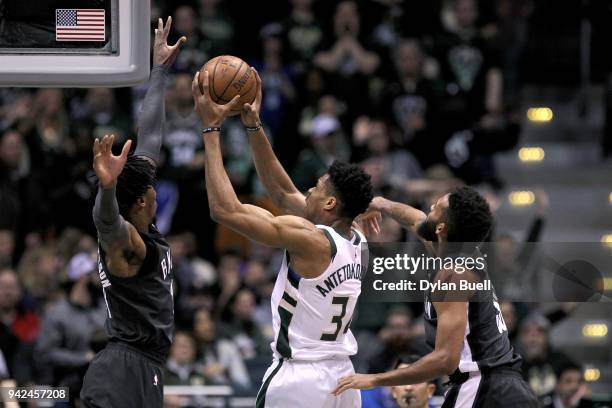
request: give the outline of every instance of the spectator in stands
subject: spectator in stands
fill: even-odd
[[[381,112],[401,131],[402,139],[400,145],[409,147],[413,151],[423,167],[428,167],[443,160],[443,152],[444,138],[434,128],[440,119],[439,113],[440,97],[436,84],[424,74],[425,55],[420,43],[414,39],[402,39],[392,53],[395,72],[392,80],[387,83],[381,99]]]
[[[536,214],[527,231],[526,235],[520,243],[509,234],[500,234],[495,237],[495,242],[493,246],[495,259],[489,263],[489,273],[494,286],[500,298],[512,300],[524,300],[535,295],[534,290],[537,286],[537,274],[540,264],[538,259],[536,247],[545,225],[549,204],[548,195],[542,190],[536,190],[535,194]]]
[[[479,14],[477,0],[455,0],[449,3],[449,9],[443,22],[447,31],[436,39],[436,56],[441,65],[441,73],[446,85],[445,110],[449,120],[458,128],[468,127],[482,119],[484,115],[498,115],[502,110],[502,94],[503,82],[498,51],[483,36],[476,25]]]
[[[196,339],[198,362],[202,367],[203,372],[210,381],[214,384],[231,384],[245,389],[250,387],[251,381],[243,360],[239,351],[232,341],[218,337],[215,323],[212,319],[210,313],[207,309],[202,308],[195,313],[194,318],[193,332]]]
[[[16,379],[18,383],[24,384],[32,380],[33,345],[40,332],[40,319],[30,306],[28,301],[24,295],[16,273],[10,269],[1,269],[0,274],[0,349],[4,358],[9,377]]]
[[[169,357],[165,368],[164,381],[165,385],[204,385],[207,381],[200,367],[196,363],[196,346],[194,338],[190,333],[183,331],[176,331],[174,339],[170,351]]]
[[[50,306],[43,317],[42,329],[35,348],[40,383],[52,385],[69,387],[71,391],[71,397],[78,396],[82,385],[82,380],[88,365],[106,339],[104,332],[104,325],[106,318],[106,311],[104,307],[104,302],[98,302],[100,289],[96,282],[97,261],[94,253],[84,253],[76,254],[70,261],[67,268],[68,281],[65,286],[69,297],[61,299]]]
[[[323,38],[323,30],[312,10],[312,0],[290,0],[291,11],[288,18],[283,22],[283,26],[285,41],[288,52],[289,59],[293,64],[293,68],[299,77],[303,77],[312,64],[315,53],[319,45]]]
[[[199,27],[204,36],[211,42],[210,55],[213,56],[231,53],[234,49],[233,44],[235,31],[234,28],[234,22],[230,16],[225,13],[222,7],[223,0],[200,0],[199,5],[200,5],[199,12]]]
[[[350,148],[346,141],[341,129],[340,123],[336,116],[330,113],[321,113],[312,120],[310,137],[311,147],[302,151],[295,166],[292,178],[297,188],[304,191],[314,185],[319,177],[324,174],[329,165],[335,160],[340,160],[347,161],[350,154]]]
[[[191,82],[192,78],[190,74],[178,74],[173,78],[172,86],[169,90],[167,108],[167,120],[162,144],[168,154],[167,161],[164,167],[158,187],[158,195],[164,199],[159,201],[158,212],[158,225],[166,231],[174,230],[181,231],[188,229],[195,223],[201,225],[211,224],[201,210],[207,206],[201,192],[202,175],[204,163],[203,145],[200,126],[193,110],[193,101],[191,91]]]
[[[174,71],[191,74],[200,69],[212,56],[210,53],[210,41],[204,35],[200,29],[200,24],[197,13],[191,5],[185,4],[179,6],[174,13],[174,23],[172,29],[172,41],[175,41],[182,36],[188,37],[188,41],[183,46],[181,52],[178,56],[173,66]]]
[[[427,353],[427,348],[424,342],[420,339],[413,336],[412,323],[412,314],[409,309],[401,308],[396,308],[391,310],[387,316],[385,325],[378,334],[381,347],[379,353],[370,358],[368,373],[378,373],[386,371],[397,359],[399,354],[412,354],[423,355]]]
[[[242,357],[246,360],[252,359],[269,351],[270,339],[265,334],[262,328],[255,320],[256,304],[255,296],[249,288],[244,288],[239,290],[230,302],[229,307],[229,311],[225,315],[224,321],[228,322],[224,329],[225,336],[231,339],[238,348]]]
[[[293,103],[296,98],[296,91],[292,81],[293,77],[292,67],[286,64],[284,56],[282,37],[282,26],[278,23],[272,23],[263,27],[259,34],[262,40],[262,59],[254,65],[262,79],[262,94],[261,119],[270,129],[272,136],[279,137],[287,115],[292,113]]]
[[[566,355],[551,348],[549,338],[550,323],[548,319],[539,313],[535,312],[523,320],[520,328],[518,340],[518,346],[519,352],[523,357],[523,362],[522,369],[524,377],[537,396],[541,397],[554,391],[560,371],[564,367],[572,362]]]
[[[357,3],[349,0],[345,0],[338,3],[333,19],[333,34],[324,39],[320,46],[321,50],[315,56],[314,63],[326,73],[329,78],[327,83],[333,93],[347,104],[349,108],[348,117],[353,118],[369,109],[368,86],[368,77],[375,72],[379,65],[380,59],[376,53],[369,50],[364,40]]]
[[[175,278],[175,305],[175,316],[178,324],[185,324],[192,321],[194,312],[201,307],[212,309],[215,300],[208,288],[216,282],[216,271],[214,265],[207,261],[197,256],[196,249],[197,248],[195,235],[191,232],[185,232],[180,234],[169,236],[168,239],[171,251]]]
[[[353,134],[353,144],[356,148],[353,151],[353,161],[360,161],[365,158],[375,157],[379,159],[383,167],[383,172],[382,177],[388,184],[394,188],[405,189],[406,185],[408,181],[422,177],[423,173],[421,167],[416,159],[411,153],[404,149],[393,149],[391,137],[391,131],[386,123],[383,119],[362,117],[356,123]]]
[[[587,398],[591,393],[584,379],[582,366],[575,364],[568,364],[562,368],[559,374],[555,391],[543,397],[541,400],[543,408],[589,408],[598,406]]]
[[[379,387],[368,390],[361,390],[362,402],[363,408],[432,408],[429,402],[437,388],[433,380],[421,383],[400,386],[386,387]],[[394,369],[407,367],[420,359],[419,355],[400,355],[395,363],[391,368]]]
[[[84,103],[73,103],[72,107],[72,116],[73,118],[86,123],[92,128],[92,137],[101,137],[106,134],[115,134],[115,137],[123,141],[132,133],[132,123],[131,116],[126,114],[119,108],[115,90],[108,88],[90,88],[85,97]]]
[[[28,294],[36,302],[35,306],[38,310],[42,310],[47,304],[56,300],[62,296],[62,293],[59,286],[61,265],[57,257],[55,250],[50,246],[38,246],[30,249],[25,252],[18,265],[18,272],[21,280]]]

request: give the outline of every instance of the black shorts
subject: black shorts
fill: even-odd
[[[445,395],[445,400],[441,408],[534,408],[541,407],[537,398],[522,377],[518,370],[509,368],[497,368],[486,372],[466,373],[458,376],[454,374],[451,378],[451,385]]]
[[[85,375],[80,395],[82,406],[89,408],[161,408],[163,404],[163,365],[135,349],[125,344],[111,342],[93,359]]]

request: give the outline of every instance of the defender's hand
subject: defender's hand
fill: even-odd
[[[153,65],[164,65],[168,66],[173,63],[182,45],[186,42],[187,38],[183,35],[174,45],[169,46],[167,42],[168,36],[169,35],[173,17],[169,16],[165,25],[160,17],[158,20],[158,27],[155,31],[155,39],[153,49]]]
[[[339,380],[336,387],[332,392],[333,395],[338,396],[343,392],[349,389],[367,389],[376,387],[375,379],[375,375],[369,374],[355,374],[350,376],[344,377]]]
[[[117,179],[124,167],[131,147],[131,140],[128,140],[124,145],[121,154],[118,156],[113,155],[111,150],[114,139],[114,135],[105,135],[101,140],[97,139],[94,141],[93,152],[94,154],[93,167],[100,184],[104,188],[110,188],[115,186],[117,182]]]
[[[204,71],[203,85],[201,89],[199,85],[199,72],[196,73],[192,82],[192,92],[194,100],[196,113],[197,112],[201,122],[204,127],[220,127],[231,112],[232,109],[237,109],[240,95],[236,95],[229,103],[222,105],[217,104],[211,99],[209,91],[209,75],[208,71]]]
[[[366,212],[358,216],[355,220],[361,227],[366,236],[370,236],[379,235],[381,231],[380,223],[382,222],[382,215],[379,211],[373,210],[367,210]]]
[[[251,68],[255,76],[257,89],[257,94],[255,99],[252,104],[245,103],[242,108],[241,113],[241,119],[244,126],[249,127],[255,127],[259,125],[260,121],[259,117],[261,105],[262,97],[262,84],[261,79],[257,71],[253,68]]]

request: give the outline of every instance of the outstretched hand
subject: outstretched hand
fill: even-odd
[[[209,75],[208,71],[205,71],[201,88],[199,85],[199,80],[200,72],[196,73],[192,82],[192,92],[195,105],[195,109],[199,117],[201,122],[204,127],[220,127],[233,110],[237,110],[240,97],[240,95],[236,95],[229,103],[222,105],[216,103],[210,98],[209,83]]]
[[[187,38],[183,35],[174,45],[169,46],[167,42],[172,22],[172,17],[169,16],[165,25],[161,18],[158,19],[158,27],[155,31],[155,38],[153,50],[153,61],[154,65],[163,65],[170,66],[174,61],[182,45],[186,42]]]
[[[354,374],[349,376],[340,378],[335,389],[332,392],[333,395],[338,396],[343,392],[350,389],[365,389],[374,388],[376,385],[374,380],[376,375],[368,374]]]
[[[125,165],[130,149],[132,141],[128,140],[123,146],[120,156],[112,155],[112,147],[114,140],[114,135],[105,135],[101,140],[96,138],[94,142],[93,150],[94,156],[93,163],[93,167],[100,184],[104,188],[110,188],[116,185],[118,176],[122,171]]]
[[[255,127],[259,125],[260,121],[259,117],[262,98],[262,84],[261,79],[258,73],[255,69],[251,67],[256,79],[257,92],[255,100],[251,104],[245,103],[242,108],[241,113],[241,119],[244,126],[249,127]]]

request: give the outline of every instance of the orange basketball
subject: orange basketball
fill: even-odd
[[[219,104],[225,104],[231,101],[236,95],[240,95],[240,103],[238,109],[232,110],[231,116],[239,114],[244,103],[252,103],[255,99],[257,92],[257,84],[255,76],[249,65],[238,57],[226,55],[221,55],[210,60],[200,69],[200,88],[202,85],[205,70],[209,72],[209,87],[210,95],[213,101]]]

